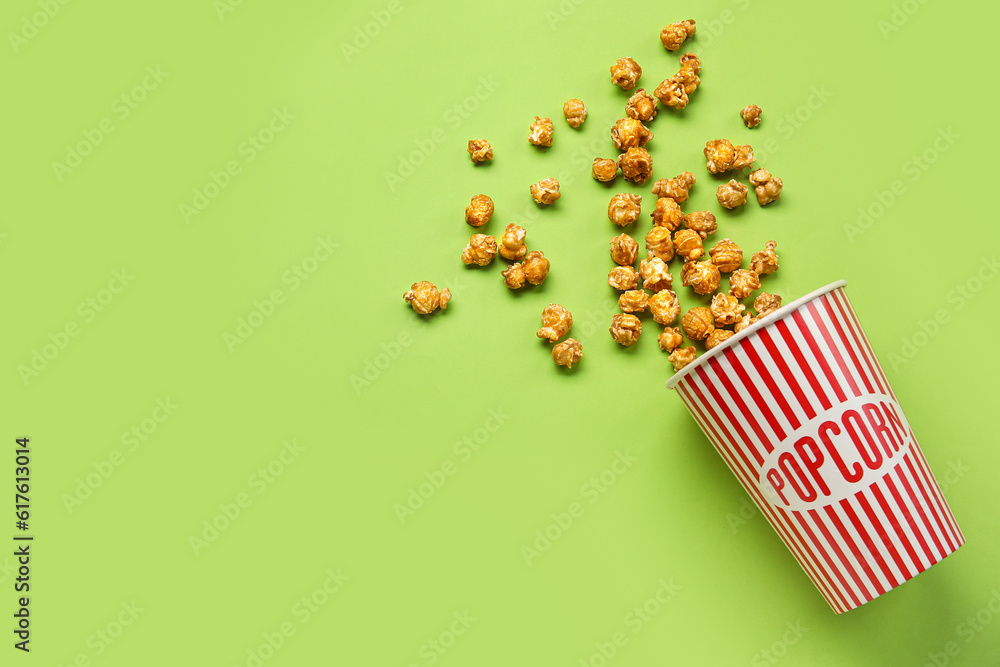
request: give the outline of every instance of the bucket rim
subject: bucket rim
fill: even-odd
[[[667,389],[674,389],[687,375],[714,358],[722,354],[739,341],[771,323],[782,318],[807,303],[823,295],[847,285],[847,280],[837,280],[811,292],[795,300],[762,318],[749,327],[735,334],[719,345],[707,351],[668,379],[665,384]]]

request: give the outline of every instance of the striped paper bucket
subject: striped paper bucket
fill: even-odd
[[[676,389],[694,418],[835,612],[850,611],[910,579],[957,550],[965,540],[847,298],[842,280],[786,305],[705,354],[672,377],[666,387]]]

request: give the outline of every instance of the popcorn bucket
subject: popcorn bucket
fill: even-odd
[[[676,390],[697,422],[835,613],[847,612],[902,584],[957,550],[965,540],[845,294],[845,281],[838,281],[790,303],[724,342],[678,372],[666,384]]]

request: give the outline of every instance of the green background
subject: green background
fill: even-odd
[[[994,105],[995,3],[725,1],[648,5],[593,1],[473,3],[452,0],[129,3],[117,0],[70,1],[46,19],[38,2],[18,0],[3,5],[6,114],[0,224],[0,298],[3,304],[2,438],[32,437],[32,653],[3,646],[3,664],[250,665],[263,643],[266,665],[725,665],[770,664],[765,649],[786,665],[924,665],[932,658],[969,666],[1000,665],[1000,620],[986,607],[1000,587],[995,389],[997,316]],[[671,373],[649,317],[640,343],[621,350],[606,333],[616,296],[606,284],[609,197],[619,190],[644,194],[643,217],[627,231],[640,238],[649,227],[650,186],[590,179],[590,161],[615,155],[608,131],[629,95],[610,84],[608,68],[619,56],[634,56],[649,90],[678,68],[657,38],[665,22],[696,18],[700,31],[684,48],[703,58],[702,86],[683,113],[662,111],[651,124],[655,179],[691,169],[699,180],[685,209],[716,211],[721,231],[751,252],[776,239],[782,267],[764,286],[790,300],[841,277],[968,539],[968,545],[912,582],[849,614],[834,616],[672,393],[662,386]],[[458,259],[470,233],[462,209],[480,191],[494,197],[497,213],[486,234],[518,221],[553,264],[544,286],[512,294],[502,285],[498,265],[468,269]],[[760,163],[785,181],[780,204],[721,211],[700,148],[719,136],[754,145]],[[540,311],[552,300],[571,308],[586,357],[571,373],[555,366],[535,332]],[[455,296],[446,313],[417,318],[400,297],[418,279],[450,285]],[[574,503],[583,510],[530,565],[521,550]],[[105,120],[111,131],[62,179],[53,167]],[[528,184],[551,175],[563,180],[562,199],[543,211],[530,202]],[[397,506],[441,469],[451,472],[414,513],[400,518]],[[535,114],[554,118],[555,145],[540,151],[525,141]],[[571,96],[585,100],[591,115],[579,131],[564,124],[560,105]],[[497,158],[473,169],[464,145],[473,137],[489,138]],[[14,612],[12,557],[0,557],[3,616]],[[673,596],[640,624],[629,614],[656,594],[664,581]],[[762,126],[746,130],[737,112],[749,102],[764,107]],[[332,594],[321,587],[337,571],[349,578]],[[609,660],[599,654],[617,635],[626,639]],[[620,474],[606,472],[625,453],[635,461]],[[241,317],[260,324],[236,344]],[[265,636],[293,629],[271,652]],[[195,215],[196,191],[215,196]],[[698,301],[679,289],[685,309]]]

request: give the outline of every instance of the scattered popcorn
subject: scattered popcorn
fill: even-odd
[[[560,196],[559,188],[560,186],[559,182],[553,178],[548,178],[531,185],[529,189],[532,197],[537,204],[546,205],[550,205],[556,201]]]
[[[712,261],[722,273],[729,273],[739,268],[741,264],[743,256],[743,252],[741,248],[729,238],[725,238],[717,243],[709,252]]]
[[[665,326],[672,324],[680,314],[681,307],[676,295],[672,290],[666,289],[655,293],[648,299],[648,306],[655,322]]]
[[[642,72],[641,68],[631,57],[626,57],[617,59],[615,64],[611,66],[610,70],[612,77],[612,83],[627,91],[632,90],[640,77]]]
[[[651,192],[661,198],[666,197],[673,199],[676,203],[681,203],[688,200],[690,188],[695,184],[696,178],[693,173],[685,171],[672,179],[665,178],[656,181]]]
[[[480,194],[473,197],[470,204],[466,207],[465,214],[466,222],[472,226],[479,227],[488,223],[494,212],[494,204],[491,198],[484,194]]]
[[[508,223],[498,246],[499,254],[505,259],[514,261],[522,259],[527,251],[524,241],[527,232],[524,228],[512,223]]]
[[[722,329],[714,329],[705,340],[706,350],[710,350],[719,345],[726,340],[734,335],[733,331]]]
[[[752,104],[745,107],[740,114],[745,124],[749,128],[753,128],[758,126],[761,121],[762,109],[757,105]]]
[[[580,127],[585,121],[588,114],[588,110],[582,101],[574,98],[564,103],[563,108],[564,115],[569,125],[574,128]]]
[[[548,275],[550,267],[550,262],[540,250],[527,253],[522,264],[522,268],[526,281],[531,284],[536,286],[542,283]]]
[[[716,193],[719,204],[726,208],[731,210],[746,203],[749,189],[747,186],[733,179],[728,182],[719,186]]]
[[[735,323],[733,331],[737,333],[747,328],[755,322],[756,318],[751,316],[749,313],[745,313],[739,317]]]
[[[619,156],[618,162],[624,178],[639,184],[646,182],[652,176],[652,159],[649,153],[643,148],[629,148],[626,152]]]
[[[728,326],[736,323],[745,309],[745,306],[739,302],[736,298],[728,294],[719,293],[713,296],[710,308],[717,326]]]
[[[679,371],[689,364],[694,361],[697,356],[697,350],[692,346],[676,349],[669,354],[668,359],[673,365],[675,372]]]
[[[541,320],[542,326],[537,332],[537,337],[545,339],[551,342],[555,342],[560,338],[568,333],[572,326],[573,322],[572,314],[565,308],[559,304],[551,303],[542,311]]]
[[[608,284],[616,290],[621,291],[636,289],[639,277],[634,268],[630,266],[615,266],[609,273],[608,280]]]
[[[552,351],[552,355],[554,362],[558,365],[567,367],[571,369],[573,365],[581,360],[583,355],[581,342],[573,338],[567,338],[566,340],[553,346]]]
[[[619,226],[623,227],[635,222],[641,212],[641,196],[630,193],[620,193],[613,196],[609,202],[608,211],[608,217],[610,221]]]
[[[552,143],[554,128],[550,118],[536,116],[534,121],[530,127],[531,132],[529,136],[529,142],[537,146],[550,147]]]
[[[653,138],[654,134],[639,121],[631,118],[623,118],[618,120],[612,128],[611,133],[613,142],[618,149],[622,151],[626,151],[631,148],[642,147]]]
[[[757,314],[757,319],[761,318],[777,310],[781,307],[782,298],[780,295],[763,292],[758,295],[754,301],[753,306]]]
[[[654,90],[653,94],[663,105],[670,108],[683,109],[687,106],[689,99],[685,84],[672,77],[662,81]]]
[[[638,273],[644,279],[643,286],[646,289],[655,292],[671,288],[673,279],[665,262],[659,258],[650,256],[648,259],[641,259],[639,266]]]
[[[676,51],[681,47],[686,39],[692,36],[696,33],[696,25],[694,20],[687,20],[669,24],[663,28],[660,34],[661,42],[666,49],[670,51]]]
[[[684,216],[684,224],[687,229],[697,232],[702,239],[706,238],[717,230],[717,224],[716,217],[710,211],[695,211]]]
[[[461,259],[464,264],[469,265],[475,264],[479,266],[484,266],[489,264],[493,260],[497,253],[497,246],[496,239],[491,236],[483,234],[474,234],[467,245],[462,254]]]
[[[638,244],[632,237],[626,234],[622,234],[610,239],[610,252],[612,260],[617,264],[624,266],[632,266],[636,261],[638,250]]]
[[[468,151],[474,164],[476,164],[493,159],[493,151],[489,142],[482,139],[477,139],[468,141]]]
[[[682,55],[679,60],[680,65],[684,68],[688,68],[693,70],[695,74],[700,74],[701,70],[701,64],[699,58],[693,53],[689,52]]]
[[[619,308],[625,313],[629,313],[644,312],[649,304],[649,297],[645,291],[638,289],[625,291],[621,294],[618,301]]]
[[[686,336],[693,340],[704,340],[715,328],[712,312],[709,308],[701,307],[696,307],[687,311],[684,315],[681,321],[681,326]]]
[[[679,228],[684,219],[684,215],[678,203],[673,199],[669,197],[662,197],[657,199],[654,205],[654,209],[651,215],[654,226],[664,228],[670,231],[673,231]]]
[[[629,99],[626,104],[625,111],[627,116],[639,121],[648,122],[654,119],[657,113],[657,99],[648,93],[643,88],[639,88]]]
[[[778,257],[775,252],[776,242],[772,240],[767,242],[764,250],[753,254],[750,263],[750,270],[760,275],[764,275],[771,274],[777,271],[779,267]]]
[[[749,179],[754,188],[758,203],[762,206],[766,205],[779,199],[781,195],[783,184],[781,179],[774,177],[765,168],[760,168],[750,174]]]
[[[597,180],[603,182],[613,181],[616,177],[618,172],[618,165],[616,161],[612,159],[599,158],[595,158],[592,167],[592,176]]]
[[[649,254],[662,260],[667,263],[673,258],[675,253],[671,237],[671,233],[668,228],[660,226],[655,226],[645,235],[645,242],[646,248]]]
[[[630,346],[639,340],[642,330],[642,323],[636,315],[619,313],[612,316],[612,324],[609,330],[613,339],[619,344],[626,347]]]
[[[682,285],[691,287],[698,294],[705,295],[710,294],[718,289],[721,279],[719,269],[709,260],[699,262],[691,261],[684,264],[681,271]]]
[[[734,146],[729,140],[721,139],[707,142],[704,151],[707,161],[707,168],[711,173],[716,174],[731,170],[740,170],[750,167],[755,160],[752,147],[748,145]]]
[[[525,284],[525,274],[521,263],[516,263],[511,265],[505,270],[501,271],[506,286],[511,289],[520,289]]]
[[[657,341],[662,351],[671,352],[683,343],[683,336],[679,328],[673,327],[668,327],[658,336]]]
[[[446,288],[440,292],[432,282],[421,281],[412,284],[410,290],[403,295],[404,300],[409,303],[414,311],[419,314],[431,314],[439,307],[443,310],[447,308],[447,304],[451,297],[450,290]]]
[[[687,262],[699,259],[705,254],[702,246],[703,238],[696,232],[689,229],[682,229],[676,231],[673,238],[673,242],[675,253]]]
[[[731,274],[730,279],[730,287],[729,294],[740,300],[747,298],[753,291],[760,288],[760,282],[757,274],[750,270],[738,269]]]

